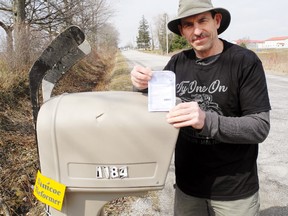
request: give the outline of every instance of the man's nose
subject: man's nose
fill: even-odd
[[[194,35],[199,36],[202,34],[202,28],[198,25],[196,23],[194,30]]]

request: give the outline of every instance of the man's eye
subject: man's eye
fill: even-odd
[[[204,19],[200,19],[199,22],[200,23],[208,22],[207,21],[207,19],[205,17]]]
[[[193,27],[193,24],[189,23],[186,23],[182,25],[184,29],[185,28],[189,28]]]

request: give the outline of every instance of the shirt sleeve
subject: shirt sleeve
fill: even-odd
[[[263,67],[261,62],[255,54],[250,52],[249,58],[245,58],[245,60],[243,64],[246,65],[242,69],[242,74],[238,80],[239,84],[239,97],[242,114],[240,115],[244,116],[255,113],[265,112],[271,109],[269,100],[267,84],[265,75]],[[249,61],[247,64],[245,61]]]
[[[240,117],[229,117],[221,116],[216,113],[206,112],[206,116],[204,128],[198,134],[213,138],[219,142],[235,144],[256,144],[260,143],[264,141],[268,135],[270,128],[270,113],[268,110],[267,112],[263,112],[255,114],[252,114]]]

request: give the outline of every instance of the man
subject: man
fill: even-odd
[[[217,37],[230,25],[230,12],[223,8],[214,8],[210,0],[180,0],[177,18],[168,23],[168,28],[173,32],[184,37],[193,46],[191,50],[184,51],[173,56],[164,69],[170,70],[176,73],[176,88],[177,96],[181,98],[183,102],[174,107],[167,115],[167,122],[180,129],[175,151],[176,185],[174,215],[179,216],[254,216],[259,215],[260,204],[258,191],[259,185],[257,170],[258,143],[263,142],[267,136],[270,128],[269,117],[270,106],[265,76],[261,62],[257,56],[251,51],[223,40]],[[136,66],[131,72],[131,79],[134,86],[140,90],[146,89],[153,73],[150,69]]]

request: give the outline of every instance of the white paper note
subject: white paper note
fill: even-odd
[[[168,111],[173,107],[174,107],[176,102],[175,87],[175,73],[171,71],[153,71],[152,79],[148,82],[148,111],[152,112],[153,111]]]

